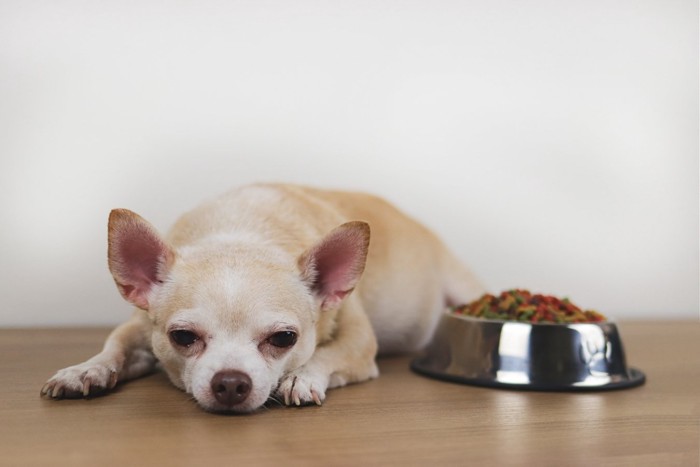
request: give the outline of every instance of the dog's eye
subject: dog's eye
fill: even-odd
[[[170,332],[170,337],[173,342],[179,346],[186,347],[190,346],[200,339],[199,338],[198,335],[191,331],[185,330],[175,330]]]
[[[292,331],[282,331],[273,334],[268,338],[268,342],[272,345],[276,347],[283,348],[291,347],[296,343],[297,339],[297,334]]]

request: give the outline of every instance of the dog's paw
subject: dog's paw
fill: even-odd
[[[328,376],[307,371],[302,366],[302,368],[287,375],[282,381],[277,390],[277,395],[282,398],[287,406],[293,405],[297,406],[315,404],[321,406],[325,398],[328,385]]]
[[[73,398],[79,398],[102,395],[116,386],[118,379],[118,368],[110,362],[101,362],[89,361],[60,370],[52,377],[46,383],[41,390],[41,396],[54,399]]]

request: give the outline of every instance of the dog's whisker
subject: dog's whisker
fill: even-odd
[[[270,396],[267,401],[264,407],[271,402],[272,402],[280,406],[284,406],[284,404],[282,400],[274,396]]]

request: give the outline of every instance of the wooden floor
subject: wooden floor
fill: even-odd
[[[637,466],[700,466],[700,323],[625,323],[618,325],[625,343],[629,363],[647,373],[647,384],[635,389],[594,393],[538,393],[470,387],[428,379],[408,371],[408,357],[380,360],[382,375],[378,380],[331,391],[323,407],[286,408],[271,407],[249,416],[227,416],[204,413],[187,395],[172,387],[162,373],[119,386],[114,394],[89,400],[55,401],[40,399],[39,390],[56,369],[86,359],[99,350],[107,329],[24,330],[0,330],[0,466],[89,466],[180,465],[255,466],[259,465],[386,466],[494,465],[573,466],[621,465]]]

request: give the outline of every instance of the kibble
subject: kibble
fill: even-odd
[[[562,324],[577,323],[601,322],[606,320],[605,316],[593,310],[583,310],[574,304],[567,298],[559,299],[551,295],[533,294],[529,290],[517,289],[502,291],[498,296],[487,294],[470,303],[453,308],[452,313],[488,319],[517,321],[535,323],[558,323]]]

